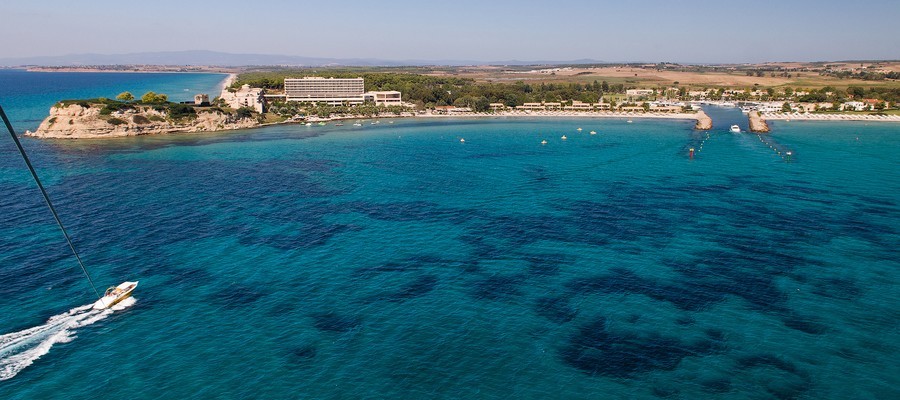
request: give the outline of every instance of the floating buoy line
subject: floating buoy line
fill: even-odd
[[[693,159],[695,154],[700,155],[698,154],[702,151],[703,147],[707,141],[711,138],[711,133],[707,132],[702,140],[696,146],[692,147],[689,148],[689,158]]]
[[[765,139],[762,135],[756,134],[761,143],[767,146],[775,153],[785,161],[792,162],[795,155],[794,151],[785,148],[767,137]]]

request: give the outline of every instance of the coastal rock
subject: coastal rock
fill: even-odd
[[[712,127],[712,119],[701,110],[696,114],[696,119],[697,121],[695,125],[695,129],[700,130],[710,130]]]
[[[751,132],[762,133],[769,133],[770,129],[766,122],[760,115],[758,111],[751,111],[749,114],[749,126]]]
[[[230,114],[217,110],[199,110],[195,117],[176,120],[169,118],[165,112],[155,110],[151,107],[139,107],[114,112],[108,115],[101,115],[101,107],[94,105],[87,106],[76,104],[65,105],[59,104],[50,109],[48,117],[44,119],[36,131],[26,135],[41,138],[68,138],[75,139],[119,137],[180,132],[206,132],[249,128],[259,126],[259,122],[251,118],[237,120]]]

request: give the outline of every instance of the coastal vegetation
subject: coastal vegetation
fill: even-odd
[[[558,102],[566,104],[572,101],[591,103],[601,101],[620,105],[627,100],[625,94],[628,89],[653,89],[653,95],[638,100],[650,100],[660,97],[676,100],[788,101],[811,102],[843,102],[856,99],[873,99],[900,105],[900,83],[888,78],[879,82],[832,78],[823,66],[790,67],[778,66],[736,67],[695,66],[661,63],[657,64],[632,64],[620,66],[573,66],[539,70],[523,70],[519,68],[459,67],[425,68],[419,67],[276,69],[241,73],[232,87],[248,84],[253,87],[265,88],[274,94],[282,91],[284,79],[290,77],[312,76],[341,78],[364,77],[366,90],[396,90],[402,92],[404,100],[422,108],[450,105],[469,108],[475,111],[486,111],[491,103],[501,103],[509,108],[535,102]],[[659,77],[670,77],[667,82]]]

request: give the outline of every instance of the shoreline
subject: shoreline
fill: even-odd
[[[400,115],[378,115],[374,116],[356,115],[350,115],[322,118],[313,116],[302,120],[289,119],[284,121],[263,123],[256,125],[211,130],[191,131],[180,129],[175,129],[164,132],[154,132],[139,134],[55,137],[38,135],[34,132],[29,132],[25,135],[43,139],[105,139],[109,138],[154,135],[210,133],[254,129],[282,125],[304,125],[308,123],[333,122],[354,120],[363,121],[383,119],[450,119],[535,118],[616,119],[645,119],[699,121],[704,118],[708,119],[703,111],[696,113],[646,113],[605,111],[597,112],[559,111],[539,111],[535,112],[513,111],[504,111],[491,113],[477,113],[473,112],[444,114],[425,113],[421,114],[404,113]],[[759,115],[763,122],[768,119],[789,121],[794,120],[825,121],[867,121],[900,122],[900,115],[890,116],[857,115],[841,114],[791,114],[771,113]],[[219,85],[224,88],[236,79],[236,74],[229,74]]]
[[[791,121],[793,120],[816,121],[853,121],[876,122],[900,122],[900,115],[886,115],[882,116],[872,115],[844,114],[799,114],[771,113],[763,113],[759,115],[764,121],[769,120]]]
[[[237,79],[238,74],[234,73],[229,73],[224,79],[218,83],[216,87],[214,93],[220,93],[227,88],[233,84]],[[215,95],[218,96],[218,94]]]

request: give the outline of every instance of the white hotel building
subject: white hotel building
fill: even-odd
[[[379,105],[401,105],[401,93],[397,91],[383,91],[365,92],[363,78],[338,78],[304,77],[302,78],[288,78],[284,79],[285,100],[290,101],[321,103],[332,105],[357,105],[369,101]]]

